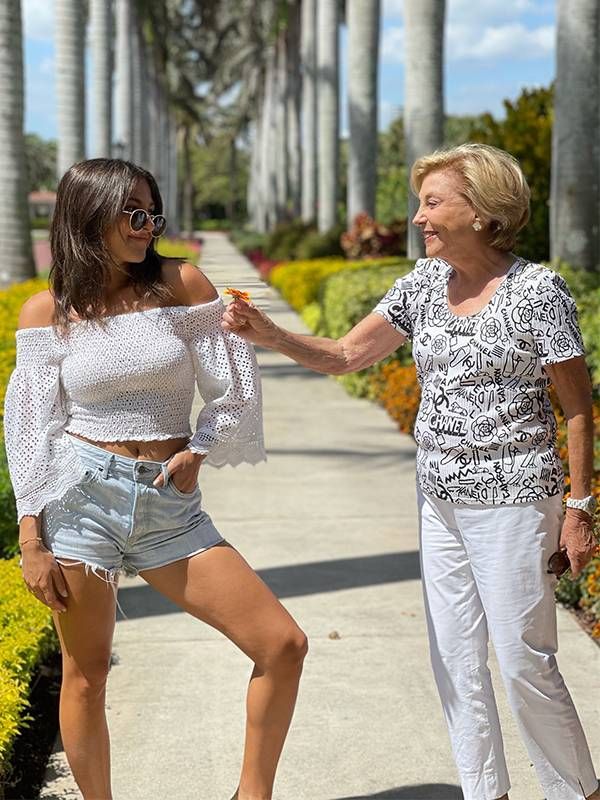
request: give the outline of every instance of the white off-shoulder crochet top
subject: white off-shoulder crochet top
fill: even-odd
[[[17,330],[17,361],[7,389],[5,404],[5,439],[10,473],[15,493],[19,520],[26,515],[38,515],[49,501],[56,499],[82,479],[83,469],[68,433],[100,442],[136,440],[151,441],[189,437],[189,450],[207,455],[207,462],[217,467],[264,460],[261,389],[256,358],[252,346],[239,337],[220,328],[224,304],[218,299],[201,305],[162,307],[105,317],[101,322],[72,322],[67,336],[60,335],[52,326]],[[189,422],[196,383],[204,402],[193,436]]]

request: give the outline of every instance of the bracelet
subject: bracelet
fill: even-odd
[[[34,541],[43,542],[43,541],[42,537],[36,536],[38,537],[32,537],[28,539],[22,540],[24,541],[19,541],[19,547],[21,548],[26,544]]]

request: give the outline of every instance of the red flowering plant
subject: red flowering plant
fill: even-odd
[[[367,214],[363,212],[356,216],[351,228],[342,234],[340,242],[345,254],[348,259],[365,259],[391,255],[401,255],[406,253],[406,220],[399,220],[387,226],[379,223]]]

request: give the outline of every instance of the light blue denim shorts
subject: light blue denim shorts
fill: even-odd
[[[139,460],[114,454],[72,436],[74,446],[86,469],[83,480],[69,490],[59,499],[48,503],[43,512],[42,533],[44,542],[60,563],[62,559],[87,565],[97,574],[100,569],[111,582],[122,569],[129,574],[160,567],[196,554],[224,541],[209,516],[201,507],[201,492],[198,486],[192,493],[181,493],[169,479],[160,490],[152,485],[158,474],[168,478],[166,462]]]

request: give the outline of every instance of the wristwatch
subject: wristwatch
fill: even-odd
[[[566,503],[566,508],[573,508],[581,510],[592,516],[596,509],[597,503],[596,498],[590,495],[582,499],[578,499],[571,497],[567,498]]]

